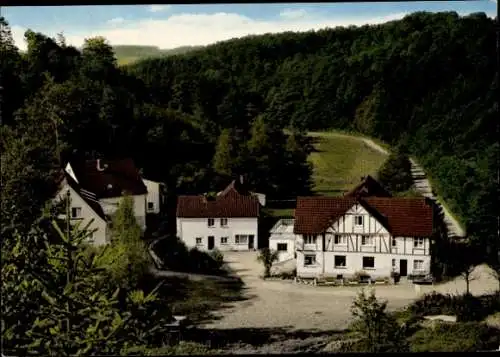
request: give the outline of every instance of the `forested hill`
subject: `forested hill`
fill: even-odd
[[[142,59],[174,55],[182,54],[202,48],[202,46],[183,46],[170,49],[161,49],[155,46],[144,46],[122,45],[117,45],[112,47],[119,65],[120,64],[127,64],[135,62]]]
[[[210,122],[229,127],[239,124],[226,122],[217,109],[231,102],[231,111],[243,113],[249,105],[264,112],[267,121],[280,127],[289,125],[306,129],[323,129],[334,128],[358,131],[394,144],[404,143],[421,162],[437,186],[437,191],[466,225],[469,233],[482,239],[495,239],[498,191],[496,179],[498,144],[495,139],[498,107],[495,91],[499,82],[496,74],[495,22],[482,13],[461,17],[453,12],[441,13],[414,13],[401,20],[380,25],[329,29],[312,32],[272,34],[242,38],[215,44],[193,54],[141,61],[129,67],[129,71],[144,81],[155,103],[162,106],[179,109],[203,118],[206,132],[210,132]]]

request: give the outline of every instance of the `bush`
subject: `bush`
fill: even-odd
[[[434,292],[425,295],[414,303],[409,307],[413,314],[421,316],[428,315],[456,315],[459,322],[474,321],[480,321],[487,316],[500,310],[500,293],[489,294],[479,297],[475,297],[471,295],[461,295],[457,296],[440,294]]]
[[[353,277],[354,280],[359,282],[364,281],[366,281],[370,279],[371,278],[369,274],[366,272],[361,270],[356,272],[355,273]]]
[[[214,260],[215,264],[215,265],[219,270],[224,264],[224,257],[223,253],[219,250],[217,249],[215,249],[209,253],[210,257]]]
[[[474,322],[467,323],[445,324],[439,324],[432,328],[423,329],[414,334],[409,340],[410,346],[412,352],[473,352],[483,350],[490,350],[498,348],[500,341],[498,334],[498,330],[488,328],[485,324]]]
[[[224,255],[217,249],[209,253],[203,252],[196,248],[188,249],[184,243],[178,237],[172,236],[167,236],[158,242],[154,247],[154,251],[163,262],[164,268],[169,270],[205,274],[222,273],[221,269],[224,263]]]

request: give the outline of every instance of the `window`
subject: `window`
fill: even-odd
[[[423,270],[424,261],[422,260],[414,260],[413,265],[413,269],[417,271],[419,271]]]
[[[374,259],[374,257],[363,257],[363,262],[362,260],[363,265],[363,269],[371,269],[375,268]]]
[[[346,256],[335,256],[334,259],[334,264],[336,268],[345,268],[346,266]]]
[[[310,266],[316,264],[316,256],[314,255],[305,255],[304,258],[304,266]]]
[[[202,238],[200,237],[198,237],[194,240],[196,240],[196,245],[202,245]]]
[[[227,244],[228,242],[228,237],[221,237],[220,239],[220,243],[223,244]]]
[[[304,244],[315,244],[316,242],[316,236],[312,235],[307,235],[305,236],[304,237]]]
[[[363,226],[363,216],[358,215],[358,216],[353,217],[355,218],[355,225],[358,226]]]
[[[73,207],[72,210],[72,218],[77,218],[81,217],[81,207]]]
[[[364,245],[372,245],[374,244],[374,240],[372,236],[365,236],[365,235],[360,238],[362,238],[361,240],[361,244]]]
[[[391,245],[392,247],[396,247],[397,246],[397,242],[395,237],[392,237],[391,240]]]
[[[418,237],[420,238],[414,238],[414,248],[423,248],[424,246],[424,238]]]
[[[213,227],[214,225],[214,219],[212,218],[208,218],[207,222],[208,226],[209,227]]]
[[[228,219],[226,218],[221,218],[220,221],[220,226],[223,227],[227,227],[228,223]]]
[[[88,243],[94,243],[95,241],[94,236],[94,232],[90,232],[87,239]]]
[[[392,259],[392,267],[396,267],[396,259]]]
[[[277,250],[280,251],[287,251],[287,243],[278,243],[277,246]]]
[[[247,244],[248,242],[248,235],[236,235],[235,238],[235,243],[238,244]]]
[[[149,211],[154,210],[154,203],[152,202],[148,202],[147,205],[147,207]]]
[[[346,237],[341,235],[335,235],[334,238],[334,244],[346,244]]]

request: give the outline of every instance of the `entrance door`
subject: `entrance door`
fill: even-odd
[[[214,249],[215,241],[214,236],[208,236],[208,250],[210,250]]]
[[[249,249],[254,249],[254,235],[249,235],[248,241],[248,245]]]
[[[400,262],[400,276],[405,277],[407,276],[407,260],[405,259],[401,259]]]

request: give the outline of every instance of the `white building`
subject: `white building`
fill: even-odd
[[[211,250],[216,248],[222,251],[235,250],[251,250],[258,249],[258,221],[260,206],[258,197],[254,194],[244,190],[241,184],[234,181],[225,189],[212,198],[203,195],[195,196],[178,196],[176,220],[177,228],[177,236],[190,248],[196,247],[201,250]]]
[[[279,255],[279,262],[290,260],[295,258],[295,244],[297,237],[294,233],[294,219],[280,219],[272,228],[270,231],[269,243],[269,247],[271,250],[278,251]]]
[[[132,160],[128,159],[110,161],[106,160],[90,160],[83,162],[76,162],[68,163],[64,170],[64,177],[59,191],[55,199],[57,201],[63,199],[69,191],[70,195],[71,205],[71,218],[73,222],[82,221],[83,227],[93,220],[93,224],[88,228],[95,231],[91,239],[95,245],[102,245],[108,243],[110,238],[109,222],[124,194],[129,194],[133,199],[135,216],[142,229],[146,230],[146,213],[158,213],[160,208],[160,183],[142,179]],[[153,208],[148,210],[149,206]]]
[[[392,271],[399,272],[402,277],[411,274],[428,274],[430,270],[430,239],[433,229],[433,209],[424,198],[336,197],[298,197],[295,215],[294,232],[297,236],[296,244],[297,258],[297,276],[302,277],[349,277],[363,271],[372,277],[389,277]]]

